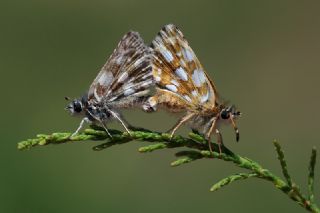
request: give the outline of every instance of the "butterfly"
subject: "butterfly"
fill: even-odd
[[[174,24],[170,24],[163,27],[156,37],[152,42],[151,47],[153,49],[152,60],[152,71],[156,87],[156,93],[146,101],[143,107],[145,111],[156,111],[158,106],[162,107],[172,112],[186,112],[184,116],[180,119],[171,130],[171,138],[179,127],[185,123],[189,124],[191,128],[204,135],[208,141],[210,150],[212,151],[210,139],[212,134],[216,134],[218,141],[220,152],[221,154],[222,136],[219,130],[220,124],[226,122],[232,125],[236,134],[236,140],[239,141],[239,132],[235,122],[240,113],[233,105],[227,107],[224,102],[220,100],[217,90],[212,80],[211,80],[180,30]]]
[[[118,45],[100,71],[91,85],[87,93],[79,99],[75,99],[65,108],[73,115],[77,115],[83,117],[83,118],[79,126],[73,135],[77,134],[81,129],[85,123],[91,123],[103,127],[111,138],[111,136],[106,125],[107,122],[114,119],[118,120],[129,134],[128,124],[120,113],[119,109],[136,106],[140,106],[146,98],[150,88],[153,83],[150,48],[146,45],[138,33],[130,31],[122,37]]]

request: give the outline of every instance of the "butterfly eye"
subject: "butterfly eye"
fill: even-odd
[[[80,101],[76,100],[73,102],[73,108],[75,112],[80,113],[82,110],[82,105]]]
[[[240,116],[241,114],[241,112],[239,111],[235,112],[232,114],[235,116]]]
[[[229,111],[224,109],[224,110],[221,111],[220,115],[222,119],[229,119],[230,115],[229,114],[230,112]]]

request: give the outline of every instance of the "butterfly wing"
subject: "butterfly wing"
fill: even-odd
[[[151,46],[154,51],[152,62],[154,78],[160,94],[163,96],[171,96],[170,100],[176,101],[176,105],[181,107],[181,104],[187,106],[187,108],[197,110],[200,108],[211,109],[215,106],[217,95],[215,87],[204,70],[200,62],[184,37],[181,31],[174,24],[169,24],[162,29],[153,41]],[[161,97],[163,104],[173,104],[168,102],[168,98]]]
[[[123,63],[120,71],[116,81],[113,82],[109,90],[110,95],[108,98],[110,102],[124,102],[127,100],[133,100],[139,97],[145,96],[149,91],[150,87],[153,83],[150,48],[146,46],[138,50],[133,50],[129,52],[129,56],[127,58]]]
[[[137,32],[128,32],[121,40],[118,45],[101,70],[91,85],[88,94],[89,98],[92,97],[99,101],[115,102],[122,98],[130,96],[134,97],[138,97],[146,94],[149,86],[153,82],[152,77],[150,61],[150,48],[145,45],[143,40]]]

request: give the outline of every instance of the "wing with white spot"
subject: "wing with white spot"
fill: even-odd
[[[101,70],[91,85],[88,94],[89,99],[94,98],[99,101],[103,100],[108,101],[117,101],[118,99],[126,97],[130,95],[137,96],[144,94],[149,86],[153,82],[152,77],[150,60],[151,60],[150,48],[145,45],[143,40],[137,32],[127,32],[121,40],[118,45]]]
[[[151,57],[151,49],[145,45],[143,48],[137,49],[132,49],[129,55],[123,63],[121,67],[119,74],[111,85],[108,93],[109,93],[106,97],[108,102],[115,102],[119,101],[125,103],[127,98],[128,102],[137,100],[136,98],[145,96],[149,91],[152,84],[154,83],[152,74]]]
[[[184,37],[181,31],[173,24],[167,25],[161,30],[153,41],[151,46],[154,51],[152,62],[153,68],[153,73],[157,86],[162,92],[166,92],[170,95],[175,95],[181,99],[190,107],[197,108],[200,106],[206,108],[211,108],[215,106],[216,92],[215,87],[204,70],[200,62]]]

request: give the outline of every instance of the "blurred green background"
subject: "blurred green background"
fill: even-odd
[[[31,212],[165,212],[303,212],[303,209],[267,182],[255,179],[235,183],[215,193],[209,192],[210,186],[227,175],[242,171],[231,164],[217,160],[202,160],[173,169],[168,165],[174,158],[175,150],[164,150],[149,154],[139,154],[136,149],[143,144],[135,142],[98,152],[91,149],[97,142],[81,143],[39,147],[26,151],[16,151],[16,143],[40,133],[75,130],[81,120],[69,116],[64,110],[66,103],[64,96],[77,97],[84,93],[124,33],[130,30],[138,30],[148,44],[164,24],[173,23],[180,27],[224,98],[237,105],[244,114],[238,123],[241,134],[241,141],[236,144],[232,127],[226,127],[222,129],[226,145],[235,152],[256,160],[280,176],[281,172],[271,140],[278,139],[284,148],[290,171],[295,180],[305,191],[308,161],[312,146],[320,146],[319,140],[320,100],[320,39],[320,2],[315,0],[303,1],[288,0],[268,1],[216,1],[168,1],[129,0],[107,1],[96,0],[88,1],[2,0],[0,8],[1,38],[0,60],[2,100],[0,158],[0,212]],[[133,124],[160,131],[168,130],[177,119],[164,112],[149,115],[138,110],[125,112],[127,119]],[[320,196],[319,174],[316,180],[316,195]],[[178,133],[186,135],[190,129],[184,127]],[[110,127],[122,129],[117,123]],[[320,174],[320,162],[315,171]]]

